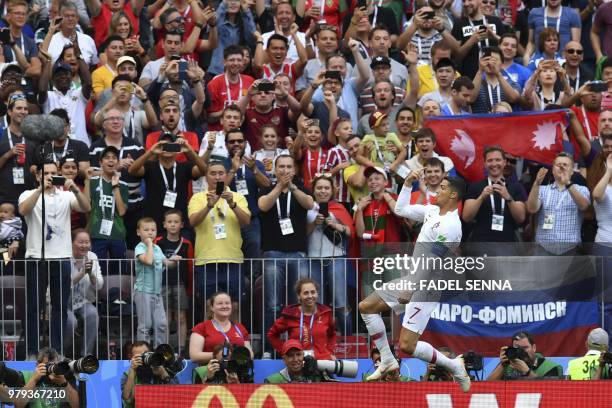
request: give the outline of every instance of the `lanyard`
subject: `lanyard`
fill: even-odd
[[[492,212],[493,215],[497,214],[496,213],[494,195],[495,194],[489,194]],[[505,204],[505,200],[502,196],[501,199],[501,210],[500,215],[504,216]],[[491,186],[492,184],[490,178],[488,178],[488,185]]]
[[[488,27],[485,14],[484,16],[483,14],[482,25],[488,28]],[[468,21],[471,27],[473,28],[475,27],[474,24],[470,18],[468,18]],[[489,47],[489,41],[488,36],[485,40],[485,43],[486,47]],[[480,40],[478,43],[479,50],[479,52],[481,47],[480,44]],[[474,35],[473,29],[472,31],[473,35]]]
[[[287,194],[286,216],[285,218],[289,218],[290,216],[290,210],[291,198],[292,194],[290,190]],[[280,205],[280,198],[277,198],[276,203],[277,210],[278,214],[278,220],[282,219]]]
[[[309,340],[311,348],[314,346],[313,338],[313,334],[312,330],[315,319],[316,308],[314,313],[311,315],[310,326],[309,336]],[[303,343],[303,327],[304,315],[303,311],[301,311],[300,320],[300,330],[299,335],[300,339],[300,343]]]
[[[228,105],[232,105],[234,101],[233,100],[231,94],[230,84],[228,79],[227,74],[224,75],[226,87],[227,99]],[[239,87],[238,96],[237,100],[239,100],[242,92],[243,83],[242,82],[242,78],[240,74],[239,75]]]
[[[382,0],[379,0],[379,5],[376,5],[374,11],[374,15],[372,23],[372,27],[375,27],[376,25],[378,12],[378,8],[381,3],[382,5]]]
[[[313,175],[311,166],[310,164],[312,159],[311,158],[311,150],[307,148],[307,164],[309,175],[311,181],[313,179]],[[318,152],[317,162],[317,166],[315,170],[315,174],[318,172],[321,165],[322,149],[323,148],[319,147]]]
[[[580,68],[578,68],[577,71],[575,83],[574,88],[574,92],[577,92],[580,86]]]
[[[103,177],[101,176],[100,175],[99,182],[100,197],[99,204],[101,209],[102,217],[103,219],[107,219],[105,216],[105,207],[104,205],[105,199],[102,198],[106,196],[103,190]],[[110,221],[114,220],[115,210],[115,200],[113,192],[112,191],[110,196],[111,204],[111,212]]]
[[[561,7],[560,10],[559,15],[556,22],[556,29],[557,33],[560,33],[560,26],[563,9],[563,7]],[[547,7],[544,7],[544,27],[547,28],[548,26],[548,22],[547,20],[548,16],[547,11]]]
[[[129,137],[136,139],[134,136],[134,120],[135,114],[134,109],[130,108],[131,115],[129,121],[127,121],[128,127],[126,130],[125,125],[123,131],[124,136]]]
[[[215,208],[217,208],[217,211],[220,211],[221,215],[221,222],[223,222],[223,218],[224,219],[227,212],[227,208],[228,208],[227,202],[224,202],[223,209],[222,211],[219,203],[219,207],[214,206],[209,212],[209,213],[211,216],[211,221],[214,225],[215,221],[215,211],[212,210]]]
[[[418,57],[419,61],[421,59],[422,49],[422,40],[419,33],[418,34],[418,30],[415,34],[415,35],[417,42],[418,53]]]
[[[559,201],[558,201],[556,206],[554,208],[554,212],[557,212],[560,208],[565,199],[566,195],[565,192],[569,192],[570,191],[566,188],[562,193],[561,191],[562,197]],[[553,193],[554,189],[556,189],[556,183],[553,182],[550,186],[550,193],[547,198],[546,204],[546,208],[550,208],[550,203]]]
[[[179,243],[179,244],[175,250],[174,249],[173,255],[178,255],[178,253],[180,250],[184,242],[184,238],[182,236]]]
[[[216,321],[212,318],[212,323],[216,330],[222,334],[229,345],[231,342],[227,334],[223,331],[221,327],[217,325]],[[237,325],[231,324],[230,329],[233,327],[237,334],[243,339],[244,339],[243,335]]]
[[[168,189],[169,191],[169,186],[167,178],[165,171],[165,168],[159,162],[160,171],[161,171],[164,182],[167,191]],[[174,163],[173,168],[173,187],[171,191],[176,192],[176,169],[177,165],[175,161]]]
[[[586,111],[584,105],[582,105],[581,108],[584,120],[584,127],[586,128],[588,135],[588,140],[590,141],[593,139],[590,125],[588,115],[587,117]]]
[[[70,141],[66,140],[62,154],[60,158],[57,158],[56,154],[55,153],[55,146],[54,142],[52,142],[53,152],[53,157],[55,162],[59,162],[58,161],[66,156],[69,142]]]
[[[188,6],[182,14],[182,16],[186,21],[187,19],[187,18],[191,10],[191,5],[188,5]]]
[[[20,47],[22,52],[24,56],[25,57],[27,58],[25,51],[24,43],[24,39],[23,34],[21,34],[20,41]],[[14,52],[11,47],[12,58],[13,56],[13,61],[18,62],[17,58]]]
[[[375,209],[373,205],[372,207],[373,211],[372,210],[374,221],[372,228],[372,234],[375,234],[377,225],[381,210],[382,204],[372,196],[372,204],[375,200],[377,205]]]
[[[496,89],[496,93],[495,91],[496,96],[494,99],[493,94],[493,90],[494,90],[488,82],[487,81],[488,95],[491,106],[491,111],[497,103],[501,102],[501,91],[499,83]]]
[[[111,72],[113,76],[116,76],[117,74],[115,70],[108,64],[105,64],[106,68]]]
[[[381,150],[377,140],[377,138],[378,137],[374,136],[374,141],[376,149],[377,156],[381,163],[384,165],[385,163],[384,157]]]
[[[246,179],[245,164],[242,164],[241,168],[240,169],[241,175],[242,175],[241,179],[247,180]],[[239,179],[238,174],[236,174],[236,178]]]

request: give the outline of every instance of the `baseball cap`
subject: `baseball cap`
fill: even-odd
[[[383,119],[387,118],[388,114],[378,111],[374,111],[376,112],[371,113],[369,118],[368,121],[370,128],[374,128],[379,126],[381,123]]]
[[[366,168],[364,172],[366,179],[375,172],[381,174],[387,181],[387,175],[384,169],[380,167],[376,166],[377,167],[371,166],[367,168]]]
[[[53,71],[53,73],[57,73],[58,71],[63,70],[70,72],[72,72],[72,69],[70,65],[63,63],[58,61],[54,66]]]
[[[292,339],[288,340],[284,343],[281,352],[282,350],[282,355],[285,355],[289,350],[294,349],[303,350],[303,346],[302,346],[301,342],[295,339]]]
[[[589,334],[587,339],[587,343],[593,345],[604,346],[608,346],[609,341],[609,337],[607,332],[601,328],[594,328]]]
[[[100,156],[100,160],[105,157],[108,153],[111,153],[114,154],[118,159],[120,155],[120,152],[116,147],[112,146],[108,146],[104,148]]]
[[[391,63],[389,58],[385,56],[377,56],[372,59],[370,66],[372,69],[380,65],[385,65],[390,67]]]
[[[125,56],[120,57],[117,61],[117,67],[118,67],[124,63],[127,62],[129,62],[135,65],[137,65],[136,62],[133,57],[125,55],[127,56]]]

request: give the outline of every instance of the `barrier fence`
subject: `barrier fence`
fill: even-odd
[[[239,321],[248,329],[256,358],[266,352],[275,353],[265,335],[284,306],[297,302],[293,287],[298,277],[310,277],[319,283],[319,302],[331,306],[339,335],[335,354],[339,358],[369,358],[368,337],[358,313],[358,301],[372,290],[372,281],[380,277],[388,280],[387,271],[378,275],[374,259],[336,258],[264,258],[245,260],[241,263],[213,262],[198,266],[198,260],[184,260],[171,269],[164,270],[161,282],[153,281],[152,285],[161,288],[161,297],[167,320],[167,330],[140,330],[137,315],[136,272],[134,259],[94,260],[91,273],[82,273],[83,262],[74,260],[22,261],[17,260],[2,264],[0,280],[0,337],[4,360],[22,360],[32,356],[41,348],[50,345],[72,358],[92,353],[100,359],[127,359],[126,346],[136,340],[148,340],[154,343],[169,343],[180,355],[188,356],[189,333],[192,327],[207,317],[206,299],[219,290],[230,292],[234,302],[233,321]],[[548,290],[553,283],[558,286],[579,285],[582,278],[588,277],[592,268],[606,271],[611,259],[591,256],[578,259],[579,269],[574,264],[577,258],[547,257],[498,257],[489,259],[487,268],[492,274],[512,276],[519,290]],[[589,291],[601,308],[612,301],[604,276],[596,275],[597,293]],[[402,324],[395,314],[386,314],[385,319],[396,340]],[[593,324],[606,326],[603,312]],[[550,271],[542,272],[542,265],[549,265]],[[496,292],[492,292],[495,301],[500,301]],[[562,275],[566,282],[557,278],[556,273]],[[528,280],[531,275],[538,281]]]

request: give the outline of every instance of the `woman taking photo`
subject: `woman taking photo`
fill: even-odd
[[[335,318],[339,331],[344,334],[350,334],[352,329],[347,300],[347,274],[349,269],[350,261],[346,259],[350,240],[355,237],[355,230],[352,218],[344,206],[333,200],[335,196],[335,188],[330,174],[317,174],[314,179],[312,187],[316,204],[315,208],[307,212],[308,255],[311,260],[311,275],[324,288],[328,288],[327,294],[332,295]],[[331,304],[325,301],[327,293],[322,293],[322,303]]]
[[[241,323],[235,323],[230,320],[232,312],[232,301],[230,296],[224,292],[217,292],[211,296],[207,303],[207,308],[209,312],[209,319],[194,326],[190,339],[189,348],[189,356],[192,361],[197,364],[207,364],[213,357],[213,352],[216,346],[228,343],[232,345],[247,347],[251,352],[251,358],[253,355],[248,332]]]
[[[299,303],[284,308],[280,316],[274,323],[267,335],[269,341],[280,355],[284,341],[280,336],[287,331],[287,338],[300,341],[304,349],[304,354],[313,356],[318,360],[326,360],[335,359],[333,354],[336,344],[336,338],[335,325],[331,308],[316,302],[318,298],[318,287],[316,281],[310,278],[302,278],[296,282],[295,289]]]

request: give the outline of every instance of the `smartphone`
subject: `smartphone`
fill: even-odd
[[[181,144],[177,143],[164,143],[160,146],[162,147],[162,151],[166,152],[170,152],[177,153],[181,151]]]
[[[323,215],[326,219],[329,215],[329,211],[328,202],[322,202],[324,203],[319,203],[319,214]]]
[[[489,47],[484,47],[482,50],[483,57],[490,57],[492,54],[492,49]]]
[[[427,12],[424,14],[424,18],[427,19],[433,19],[435,16],[435,12],[433,11],[429,11],[431,12]]]
[[[63,17],[58,17],[54,20],[54,24],[56,25],[60,25],[63,21]]]
[[[66,182],[66,178],[62,176],[52,176],[52,185],[57,186],[64,186],[65,182]]]
[[[170,60],[173,61],[179,61],[181,60],[181,56],[179,55],[172,55],[171,57],[170,55]]]
[[[606,83],[602,81],[594,81],[590,83],[589,82],[588,89],[590,92],[598,92],[596,93],[604,92],[608,90],[608,87]]]
[[[180,61],[178,62],[179,76],[179,80],[183,81],[187,81],[188,80],[187,71],[188,64],[187,61]]]
[[[258,91],[266,91],[270,92],[275,90],[275,85],[273,82],[269,82],[265,81],[266,82],[260,82],[258,85]]]
[[[10,31],[8,28],[3,28],[5,29],[0,29],[0,42],[5,45],[7,45],[11,42]]]
[[[225,186],[224,182],[220,181],[219,180],[216,184],[216,189],[215,194],[219,196],[224,192]]]
[[[485,32],[487,30],[487,26],[485,25],[480,25],[478,31],[481,32]]]

